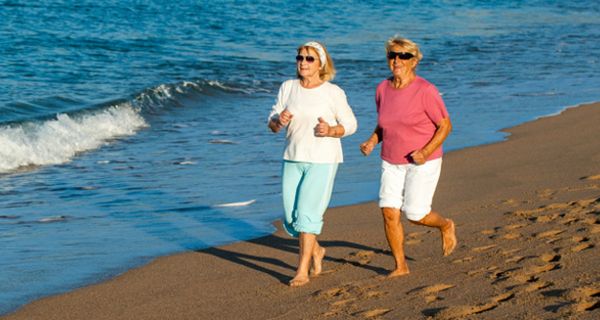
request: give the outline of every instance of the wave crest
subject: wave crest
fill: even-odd
[[[57,164],[68,162],[79,153],[98,148],[108,140],[123,136],[131,135],[141,128],[146,127],[147,124],[139,113],[139,109],[133,107],[128,101],[121,104],[77,116],[70,116],[66,114],[58,114],[55,119],[38,122],[28,122],[4,126],[0,126],[0,173],[6,173],[24,167]]]

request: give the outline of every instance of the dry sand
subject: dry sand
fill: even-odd
[[[600,103],[569,109],[560,115],[541,119],[506,130],[512,134],[505,142],[448,153],[444,159],[444,167],[434,204],[436,209],[456,221],[459,246],[450,257],[442,257],[440,235],[433,230],[405,223],[406,249],[411,275],[387,280],[384,276],[394,265],[384,237],[379,209],[372,203],[330,209],[326,215],[326,224],[320,241],[328,250],[323,274],[302,288],[290,288],[286,284],[293,275],[297,257],[297,243],[279,231],[272,235],[231,245],[164,257],[109,281],[34,302],[2,319],[356,319],[375,318],[388,319],[600,319]]]

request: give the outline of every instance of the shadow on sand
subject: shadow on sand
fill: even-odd
[[[215,247],[195,251],[201,253],[209,254],[231,262],[236,263],[241,265],[269,275],[281,282],[287,284],[297,267],[276,258],[258,256]],[[285,238],[273,233],[272,235],[266,236],[244,242],[267,247],[285,252],[296,254],[298,253],[298,240],[291,238]],[[319,240],[320,245],[326,248],[337,247],[344,247],[359,250],[370,251],[376,254],[382,254],[391,255],[391,251],[371,247],[347,241],[336,240],[332,241]],[[384,275],[391,271],[380,267],[373,266],[342,258],[330,256],[326,256],[323,260],[340,264],[350,264],[356,267],[369,270],[379,275]],[[284,274],[270,268],[266,265],[288,269],[291,271],[290,274]],[[407,260],[414,260],[408,257]]]

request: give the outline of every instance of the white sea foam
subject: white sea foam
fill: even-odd
[[[128,103],[109,107],[95,112],[73,117],[66,114],[58,114],[55,119],[39,122],[32,122],[0,127],[0,173],[9,172],[21,167],[57,164],[68,162],[78,153],[95,149],[103,145],[108,140],[121,136],[131,135],[141,128],[147,125],[140,113]]]
[[[252,204],[256,202],[255,198],[254,200],[253,198],[252,200],[240,202],[228,203],[214,205],[213,207],[238,207],[247,206]]]
[[[52,216],[40,219],[36,222],[43,223],[50,223],[64,221],[68,218],[65,216],[61,215],[59,216]]]
[[[195,161],[182,161],[180,162],[176,162],[176,164],[181,165],[194,165],[198,163]]]
[[[237,142],[231,140],[223,139],[213,139],[209,141],[209,143],[214,144],[237,144]]]

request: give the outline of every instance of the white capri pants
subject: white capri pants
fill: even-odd
[[[418,221],[424,218],[431,210],[432,201],[441,171],[442,159],[438,158],[427,162],[421,165],[412,164],[392,164],[382,159],[382,167],[381,182],[379,196],[379,208],[385,208],[386,207],[400,209],[406,216],[409,220]]]

